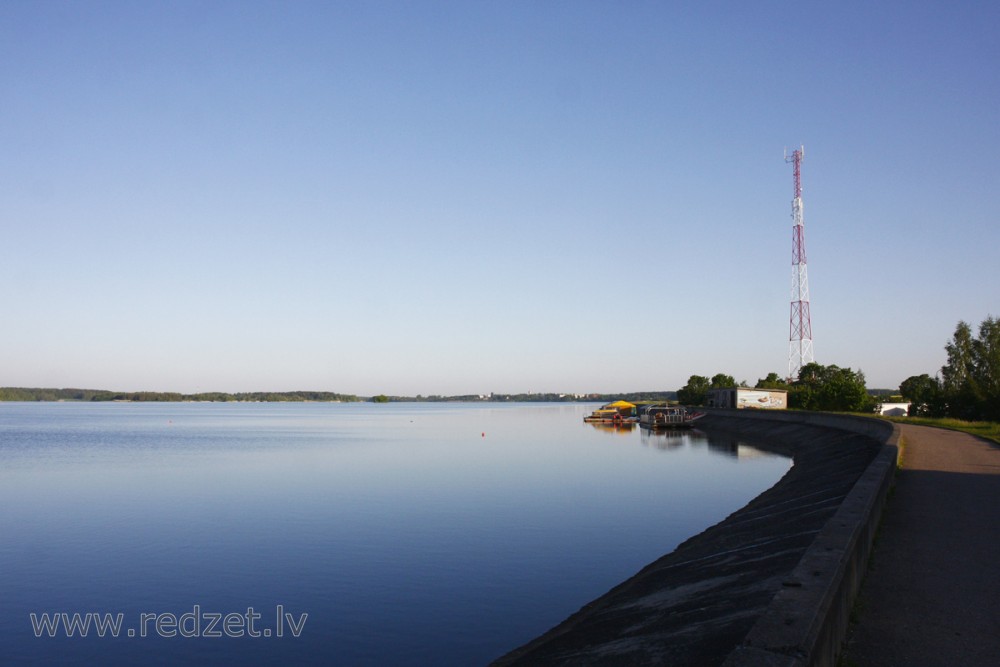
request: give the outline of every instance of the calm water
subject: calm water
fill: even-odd
[[[265,664],[289,662],[341,665],[481,665],[544,631],[684,540],[739,508],[783,475],[790,462],[736,443],[699,434],[671,435],[606,431],[581,422],[592,406],[553,404],[0,404],[0,664]],[[31,616],[90,613],[121,615],[120,637],[99,637],[93,624],[86,638],[65,636],[64,627],[36,639]]]

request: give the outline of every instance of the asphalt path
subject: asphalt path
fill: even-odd
[[[900,426],[903,443],[903,463],[886,507],[869,571],[860,593],[857,621],[849,636],[842,665],[846,667],[1000,667],[1000,446],[960,432],[905,424]]]

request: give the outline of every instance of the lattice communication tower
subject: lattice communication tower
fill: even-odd
[[[801,178],[801,165],[804,155],[804,145],[790,154],[785,153],[785,162],[792,162],[794,178],[794,197],[792,201],[792,277],[789,346],[789,380],[796,380],[802,367],[814,361],[811,323],[806,251],[804,229]]]

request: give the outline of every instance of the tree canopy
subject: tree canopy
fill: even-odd
[[[711,389],[727,388],[736,386],[736,382],[733,376],[717,372],[711,379],[698,375],[690,376],[686,385],[677,391],[678,401],[684,405],[697,406],[704,405],[707,399],[707,392]]]
[[[762,389],[788,389],[788,383],[777,373],[771,372],[764,378],[757,381],[755,388]]]
[[[868,394],[864,375],[861,370],[855,371],[833,365],[826,366],[813,362],[802,367],[797,381],[792,383],[789,389],[789,406],[801,409],[827,411],[868,412],[874,411],[875,399]]]
[[[1000,421],[1000,320],[989,315],[980,325],[977,337],[965,321],[959,321],[951,340],[946,343],[947,361],[936,378],[932,378],[927,374],[908,377],[900,386],[900,392],[911,404],[910,413],[914,415],[944,416],[968,420]]]
[[[708,378],[700,375],[692,375],[685,386],[678,390],[677,394],[678,400],[681,404],[693,406],[697,406],[704,405],[707,396],[707,392],[711,384]]]
[[[719,389],[735,387],[737,384],[733,376],[720,373],[716,373],[711,379],[711,389]]]

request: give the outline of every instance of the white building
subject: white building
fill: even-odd
[[[732,387],[734,388],[710,389],[707,393],[706,406],[713,407],[744,409],[784,409],[788,408],[787,397],[787,391],[782,389],[760,389],[744,387]]]

